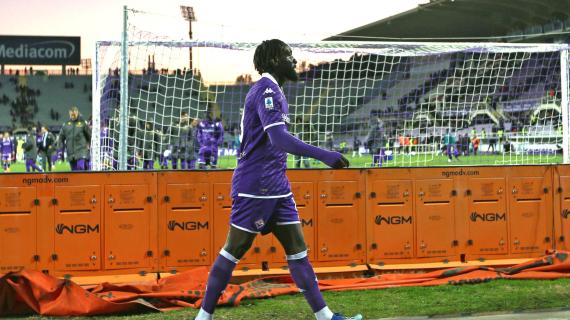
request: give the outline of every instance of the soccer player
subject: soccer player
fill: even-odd
[[[303,293],[318,320],[363,319],[359,314],[351,319],[338,314],[333,314],[326,304],[319,289],[315,273],[308,259],[306,246],[298,214],[286,173],[288,153],[315,158],[336,169],[344,168],[350,166],[348,160],[338,152],[325,150],[305,143],[288,133],[289,118],[287,101],[281,88],[285,82],[299,80],[295,71],[296,61],[289,46],[280,40],[275,39],[264,41],[256,48],[254,56],[254,67],[263,76],[251,88],[246,97],[244,110],[241,121],[242,134],[238,157],[238,163],[232,178],[232,210],[230,218],[230,227],[226,242],[210,270],[205,296],[196,320],[212,319],[217,301],[230,280],[233,271],[239,261],[249,249],[257,234],[273,233],[282,245],[285,251],[290,273],[297,286]]]
[[[223,128],[220,121],[213,121],[213,109],[210,105],[206,114],[206,118],[199,123],[197,130],[197,138],[200,145],[198,164],[200,169],[205,169],[208,165],[212,168],[216,168],[217,162],[218,145],[223,141],[223,134],[224,136]]]
[[[213,146],[212,151],[212,155],[211,164],[212,168],[217,168],[218,156],[218,147],[222,146],[223,148],[224,134],[224,130],[221,118],[216,118],[214,125],[215,130],[214,133],[214,137],[216,140],[214,145]]]
[[[3,135],[0,147],[2,156],[2,163],[4,172],[10,172],[10,167],[11,161],[15,159],[16,149],[16,145],[14,139],[10,135],[10,134],[7,130]]]

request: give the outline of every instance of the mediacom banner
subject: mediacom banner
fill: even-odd
[[[79,65],[81,56],[80,53],[80,37],[62,37],[40,36],[0,36],[0,64],[9,65]]]

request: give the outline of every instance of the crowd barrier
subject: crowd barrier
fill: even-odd
[[[310,258],[317,270],[323,272],[419,268],[442,266],[489,264],[512,264],[542,255],[549,249],[569,250],[570,244],[570,166],[561,165],[540,166],[349,169],[343,170],[288,170]],[[0,274],[28,268],[63,277],[161,273],[174,273],[198,266],[209,266],[225,243],[231,206],[231,171],[160,171],[156,172],[109,172],[34,174],[4,174],[0,176]],[[235,275],[277,274],[288,272],[284,252],[274,235],[257,237],[251,249],[242,259]]]

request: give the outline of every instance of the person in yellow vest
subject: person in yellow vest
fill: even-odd
[[[339,144],[339,148],[341,153],[346,153],[347,151],[347,145],[346,141],[341,141]]]

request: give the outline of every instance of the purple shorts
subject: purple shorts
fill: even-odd
[[[230,224],[239,229],[252,233],[259,233],[266,234],[271,232],[274,225],[278,225],[295,224],[300,223],[299,214],[293,196],[278,198],[262,199],[258,198],[242,197],[237,196],[232,200],[232,209],[230,219]]]
[[[2,161],[9,161],[13,160],[11,158],[11,154],[2,154]]]

